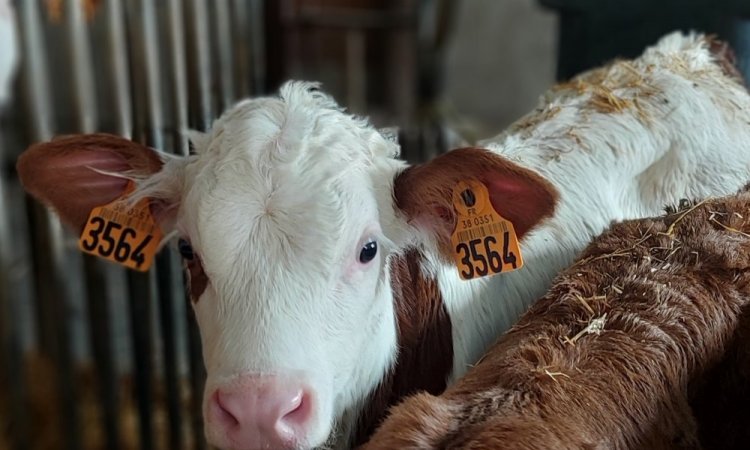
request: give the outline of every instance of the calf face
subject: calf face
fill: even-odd
[[[207,134],[192,133],[195,154],[185,158],[162,156],[136,143],[110,135],[71,136],[36,145],[19,158],[18,170],[27,191],[56,210],[66,222],[80,232],[91,209],[121,196],[130,179],[138,184],[132,199],[150,198],[152,211],[167,236],[175,236],[189,274],[192,303],[200,329],[208,377],[204,398],[205,429],[211,444],[226,448],[306,448],[352,434],[349,425],[397,359],[399,338],[408,324],[397,325],[395,307],[419,316],[420,308],[433,307],[418,296],[410,296],[409,304],[392,290],[392,278],[400,275],[394,258],[417,252],[426,262],[447,256],[449,239],[455,223],[452,206],[452,188],[458,180],[477,179],[486,183],[494,209],[515,224],[519,238],[553,210],[556,195],[551,185],[532,173],[482,149],[457,149],[424,165],[408,168],[397,159],[398,146],[364,121],[345,114],[330,99],[306,83],[290,83],[281,88],[280,97],[248,100],[227,111]]]

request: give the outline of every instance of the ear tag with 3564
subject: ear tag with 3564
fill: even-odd
[[[121,197],[108,204],[94,208],[91,212],[79,240],[79,249],[85,253],[91,254],[122,265],[135,270],[144,272],[148,270],[152,264],[162,237],[162,233],[151,212],[149,198],[144,198],[132,207],[128,208],[124,199],[135,188],[131,181]]]
[[[486,185],[476,180],[459,181],[453,189],[453,203],[456,214],[456,226],[451,238],[452,251],[460,276],[464,281],[519,269],[524,265],[518,240],[512,223],[500,215],[492,206]]]

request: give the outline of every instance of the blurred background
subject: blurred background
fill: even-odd
[[[750,1],[661,0],[553,0],[0,0],[0,449],[202,449],[201,395],[204,376],[198,334],[185,296],[182,270],[174,250],[165,250],[149,274],[134,273],[78,253],[77,238],[61,227],[55,217],[24,194],[15,175],[15,159],[29,144],[67,133],[104,131],[127,136],[168,153],[187,154],[190,150],[182,132],[187,128],[206,129],[223,110],[241,97],[271,94],[288,78],[317,80],[348,110],[369,116],[377,126],[398,126],[404,157],[413,162],[429,159],[453,146],[492,136],[535,107],[538,97],[555,82],[616,57],[634,57],[664,34],[676,29],[711,32],[732,43],[746,77],[750,67]]]

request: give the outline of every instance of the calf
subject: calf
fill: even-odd
[[[123,196],[130,179],[138,185],[130,200],[149,199],[152,212],[168,237],[176,234],[189,273],[192,302],[201,333],[207,374],[204,402],[206,433],[211,444],[227,448],[273,448],[345,447],[368,436],[389,405],[420,389],[437,395],[455,378],[461,376],[549,285],[551,279],[612,221],[654,215],[676,199],[731,193],[743,186],[750,164],[750,97],[738,80],[725,48],[702,36],[672,34],[635,60],[617,62],[552,89],[538,108],[501,135],[475,148],[459,148],[422,165],[410,166],[398,159],[398,144],[363,120],[346,114],[312,83],[288,82],[278,96],[244,100],[223,114],[208,133],[191,133],[196,153],[184,158],[167,157],[134,142],[108,135],[70,136],[35,145],[19,158],[18,171],[27,191],[56,210],[64,221],[80,233],[92,208]],[[487,190],[491,206],[515,227],[525,265],[515,272],[463,281],[459,272],[474,268],[476,260],[456,268],[450,236],[458,224],[452,194],[457,182],[479,182]]]
[[[412,396],[394,409],[363,450],[392,449],[468,449],[491,448],[518,449],[655,449],[702,448],[687,394],[689,385],[722,357],[750,299],[750,191],[734,196],[700,203],[660,218],[629,221],[617,224],[590,244],[577,262],[558,276],[549,291],[486,354],[479,364],[437,398],[425,392]]]

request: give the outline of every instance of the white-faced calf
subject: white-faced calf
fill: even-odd
[[[478,359],[588,243],[612,221],[652,215],[681,198],[731,193],[744,184],[750,163],[750,99],[721,46],[701,36],[669,35],[635,61],[620,61],[550,90],[538,109],[480,148],[460,148],[413,168],[398,159],[399,146],[362,119],[348,115],[311,83],[289,82],[277,96],[242,101],[221,116],[207,133],[192,133],[195,155],[169,158],[139,144],[109,135],[68,136],[35,145],[19,158],[18,170],[23,184],[32,195],[55,208],[63,219],[80,232],[91,209],[121,196],[129,178],[137,182],[136,198],[150,198],[152,209],[165,233],[177,233],[190,277],[192,300],[201,333],[208,376],[204,398],[206,432],[211,444],[233,449],[276,448],[345,447],[366,437],[382,417],[386,407],[419,389],[437,394]],[[510,273],[463,282],[451,255],[450,237],[457,223],[451,195],[457,181],[479,180],[487,187],[493,208],[515,225],[526,266]]]
[[[594,241],[575,264],[560,274],[549,291],[493,346],[475,367],[438,397],[425,393],[415,394],[394,409],[363,450],[394,449],[624,449],[696,449],[701,448],[698,428],[688,395],[691,385],[722,357],[750,302],[750,191],[739,195],[703,202],[663,217],[618,223]],[[719,446],[706,448],[745,448],[747,441],[738,447]],[[712,442],[726,438],[714,436]]]

